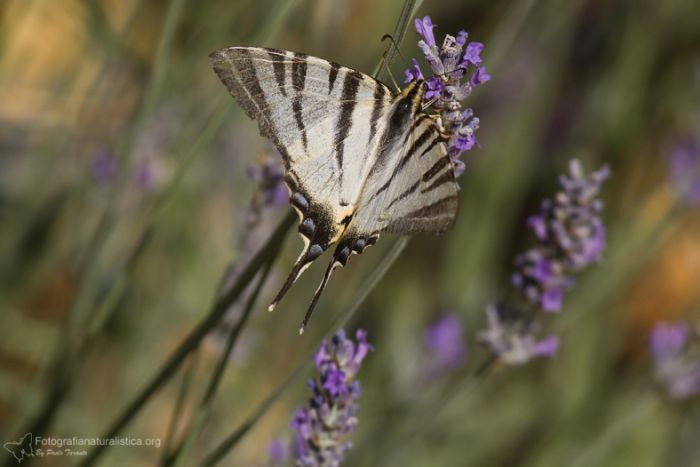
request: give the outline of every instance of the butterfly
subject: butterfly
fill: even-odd
[[[370,76],[338,64],[301,53],[265,48],[235,46],[218,50],[209,55],[214,70],[230,93],[250,118],[256,120],[261,134],[271,140],[282,156],[290,202],[300,218],[298,230],[304,242],[303,249],[281,289],[269,307],[271,312],[306,268],[332,246],[336,246],[323,278],[313,297],[300,329],[302,333],[334,269],[345,265],[352,254],[360,254],[369,246],[375,244],[381,234],[443,233],[453,225],[456,216],[458,188],[446,146],[447,138],[438,117],[424,111],[423,98],[426,91],[425,80],[414,81],[398,93]]]

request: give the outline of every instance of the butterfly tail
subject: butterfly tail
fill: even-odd
[[[347,243],[341,243],[336,249],[324,275],[323,279],[319,285],[315,293],[308,309],[305,315],[298,333],[302,335],[322,293],[325,289],[332,273],[337,267],[345,266],[350,256],[353,252]]]
[[[268,311],[273,311],[278,304],[285,295],[289,289],[296,281],[310,264],[324,252],[324,249],[320,246],[316,244],[313,245],[307,244],[299,257],[296,261],[288,277],[280,290],[268,308]]]

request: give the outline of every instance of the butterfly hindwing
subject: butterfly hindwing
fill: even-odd
[[[456,219],[458,195],[458,186],[455,180],[453,166],[448,155],[444,139],[441,135],[435,119],[425,114],[419,114],[416,119],[407,144],[401,152],[396,153],[392,169],[378,176],[373,180],[368,180],[358,212],[362,212],[370,225],[373,219],[377,224],[374,228],[388,233],[399,234],[429,233],[440,234],[450,229]],[[365,214],[370,210],[373,214]]]

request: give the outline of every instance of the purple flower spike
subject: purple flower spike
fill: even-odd
[[[516,258],[516,271],[513,277],[515,286],[519,289],[526,300],[539,309],[549,312],[561,311],[564,293],[574,282],[573,275],[581,271],[592,263],[600,260],[605,246],[605,227],[600,217],[602,202],[597,199],[602,183],[609,175],[609,171],[606,167],[587,175],[577,160],[570,162],[570,175],[560,179],[563,190],[556,194],[553,200],[546,200],[542,203],[540,212],[530,217],[528,223],[539,242],[538,246],[527,251]]]
[[[247,173],[250,178],[258,184],[256,196],[255,206],[258,210],[263,206],[281,206],[286,204],[289,198],[289,194],[284,182],[284,170],[280,157],[268,156],[264,156],[258,166],[250,165],[247,168]]]
[[[537,324],[536,315],[543,312],[549,313],[562,311],[565,291],[575,285],[574,275],[595,261],[600,260],[605,244],[605,228],[600,216],[603,204],[597,198],[602,183],[610,175],[607,166],[590,174],[585,173],[580,163],[574,160],[570,164],[570,175],[561,177],[562,190],[551,200],[546,200],[542,203],[540,212],[528,218],[527,223],[537,237],[538,245],[515,257],[515,270],[511,277],[512,284],[521,294],[528,306],[527,313],[518,308],[508,309],[491,305],[486,310],[488,325],[487,329],[479,333],[477,339],[502,362],[508,365],[521,365],[536,357],[553,357],[559,346],[559,339],[555,336],[549,336],[541,340],[535,338],[532,331]]]
[[[428,355],[427,372],[431,375],[441,374],[459,367],[466,362],[467,355],[467,351],[465,339],[463,335],[463,323],[460,315],[453,313],[443,315],[430,325],[426,331],[424,340]]]
[[[435,26],[429,16],[415,20],[416,30],[421,38],[418,45],[434,76],[427,77],[427,89],[423,100],[439,113],[444,132],[449,136],[447,147],[453,166],[455,176],[460,176],[464,169],[464,164],[459,158],[461,154],[478,146],[474,133],[478,128],[479,120],[472,115],[471,109],[463,109],[462,103],[471,93],[474,87],[491,79],[482,64],[481,53],[485,45],[478,42],[467,43],[468,33],[462,30],[456,36],[446,35],[439,49],[433,31]],[[405,71],[406,83],[425,79],[419,67],[417,61],[413,59],[411,68]]]
[[[500,307],[489,305],[486,310],[488,328],[478,333],[477,341],[487,348],[502,363],[515,366],[522,365],[536,358],[553,357],[558,349],[560,340],[555,336],[549,336],[541,340],[536,339],[532,330],[523,325],[523,320],[521,314],[518,310],[510,310]]]
[[[296,431],[295,442],[296,465],[308,467],[337,466],[342,463],[345,453],[352,445],[344,439],[346,435],[353,431],[357,422],[356,414],[358,409],[357,399],[360,394],[360,384],[355,378],[365,357],[372,348],[366,339],[366,331],[357,330],[355,342],[347,338],[342,329],[329,341],[323,341],[314,357],[314,361],[319,374],[318,379],[312,379],[308,383],[312,393],[307,406],[297,409],[289,426]]]

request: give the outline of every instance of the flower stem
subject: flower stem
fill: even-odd
[[[236,282],[216,300],[205,317],[190,333],[166,361],[146,387],[133,399],[116,419],[101,438],[111,438],[117,435],[133,418],[150,399],[173,375],[191,352],[197,348],[202,340],[221,320],[232,303],[236,300],[260,269],[269,262],[274,260],[281,249],[284,238],[296,219],[295,214],[290,211],[277,227],[266,243],[251,260],[241,274]],[[107,446],[99,445],[91,452],[80,465],[85,466],[93,465],[101,456]]]
[[[401,44],[406,34],[410,20],[414,17],[416,12],[423,2],[423,0],[405,0],[393,34],[393,40],[386,54],[374,69],[373,76],[380,81],[386,82],[388,77],[389,68],[395,58],[397,53],[400,53],[397,47]]]
[[[218,388],[233,349],[242,331],[250,316],[259,295],[268,277],[274,260],[270,260],[264,266],[259,279],[247,302],[240,318],[229,334],[225,348],[222,352],[219,361],[212,374],[204,395],[199,405],[198,412],[195,417],[190,423],[182,442],[173,450],[171,455],[166,458],[162,466],[181,465],[190,448],[203,427],[210,412],[211,404]]]

